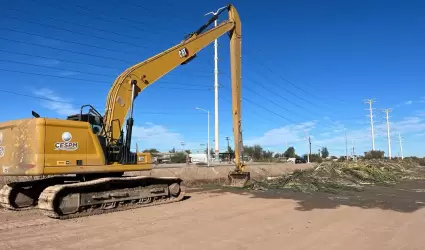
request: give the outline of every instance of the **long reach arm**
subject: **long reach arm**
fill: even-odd
[[[233,129],[235,149],[235,160],[237,171],[243,171],[243,165],[241,159],[242,142],[241,119],[241,24],[239,16],[236,10],[232,5],[228,5],[226,9],[228,10],[228,20],[224,21],[215,27],[205,31],[208,26],[216,20],[221,12],[213,17],[204,25],[180,43],[167,50],[129,68],[122,73],[115,81],[112,86],[108,95],[104,119],[104,132],[109,145],[115,144],[120,138],[125,119],[129,111],[132,112],[132,104],[134,100],[141,91],[181,64],[185,64],[195,57],[198,52],[228,31],[230,38],[231,77],[232,95],[232,107]]]

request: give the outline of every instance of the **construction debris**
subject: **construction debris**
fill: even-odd
[[[413,162],[401,162],[366,161],[368,162],[328,162],[322,163],[313,168],[301,170],[297,170],[290,174],[283,175],[277,178],[273,178],[265,180],[253,180],[252,184],[246,188],[253,190],[288,189],[293,191],[310,192],[320,191],[323,192],[338,193],[344,190],[362,191],[366,185],[389,185],[394,184],[404,179],[412,179],[425,178],[425,173],[424,168]]]

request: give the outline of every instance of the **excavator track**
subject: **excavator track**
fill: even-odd
[[[41,179],[24,181],[14,182],[6,184],[0,189],[0,205],[5,208],[10,210],[19,211],[33,209],[37,204],[39,196],[43,190],[49,186],[60,184],[67,182],[76,182],[75,178],[60,176],[56,176],[58,177],[53,177]]]
[[[137,176],[133,177],[123,177],[103,178],[90,181],[76,183],[51,186],[45,189],[41,194],[38,201],[38,207],[48,217],[62,220],[66,219],[82,217],[114,212],[137,208],[145,207],[170,203],[180,201],[184,198],[186,188],[182,180],[178,178],[166,177],[157,178],[148,176]]]

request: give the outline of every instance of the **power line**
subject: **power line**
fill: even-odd
[[[5,90],[0,89],[0,92],[19,96],[42,100],[59,103],[82,106],[84,104],[73,103],[75,102],[64,101],[56,99],[53,99],[45,97],[33,95],[26,94],[13,91]],[[139,114],[159,115],[178,115],[176,116],[185,115],[202,115],[202,114],[195,112],[182,112],[178,111],[170,112],[155,112],[150,111],[146,112],[136,112]],[[93,105],[96,106],[102,106],[100,105]]]
[[[79,43],[74,43],[76,44],[87,46],[90,46],[90,45],[83,44]],[[108,48],[104,48],[95,46],[91,46],[92,47],[100,48],[102,49],[106,49]],[[24,33],[32,35],[36,35],[34,34],[32,34],[27,32],[21,32]],[[52,27],[56,28],[58,27],[50,26],[52,25],[47,25],[45,26]],[[290,102],[288,99],[281,97],[284,99]],[[103,58],[108,59],[113,59],[111,58],[107,58],[103,57]],[[37,24],[44,25],[44,24],[37,23]],[[71,32],[73,31],[67,30],[65,30]],[[64,41],[66,42],[70,42],[70,41]],[[302,108],[301,106],[297,105],[298,106]],[[21,20],[23,19],[19,19],[17,20]],[[65,40],[61,40],[59,41],[63,41]],[[58,48],[54,48],[52,49],[56,49]],[[84,33],[79,33],[82,34]],[[88,34],[83,34],[86,35]],[[72,43],[73,43],[75,42],[71,42]],[[115,51],[117,50],[112,50]],[[67,51],[70,52],[72,51]],[[92,56],[94,55],[89,55]],[[16,17],[15,19],[17,19]],[[10,30],[9,28],[8,30]],[[62,30],[64,30],[63,28]],[[18,30],[17,32],[19,32]],[[38,36],[37,34],[36,36]],[[41,37],[43,37],[42,35]],[[98,36],[97,38],[99,38]],[[102,39],[104,39],[103,37]],[[33,43],[32,45],[34,45]],[[45,45],[44,47],[46,47]],[[119,50],[118,52],[120,52]]]
[[[73,5],[81,9],[90,11],[96,13],[100,13],[107,16],[111,16],[111,14],[109,13],[104,12],[98,9],[92,9],[86,6],[83,6],[76,4]],[[149,25],[148,23],[142,22],[136,20],[130,19],[123,17],[115,16],[114,14],[114,17],[118,18],[118,19],[126,21],[131,23],[135,23],[143,25]],[[129,25],[129,26],[142,31],[149,31],[138,26]],[[175,31],[179,31],[181,30],[167,28],[162,27],[160,28],[164,30]],[[161,33],[154,31],[150,31],[150,32],[158,34],[162,34]],[[118,6],[121,6],[119,3]],[[92,17],[97,18],[99,17],[94,17],[94,16]]]
[[[37,22],[23,19],[15,17],[7,16],[8,15],[3,15],[3,17],[11,19],[19,20],[20,21],[30,23],[55,29],[72,33],[95,38],[106,41],[111,42],[119,43],[122,44],[136,47],[145,49],[149,47],[146,46],[142,46],[142,45],[125,42],[119,41],[113,39],[101,37],[91,34],[84,33],[63,28]]]
[[[115,58],[106,57],[92,54],[88,53],[78,52],[70,50],[65,49],[61,49],[45,45],[41,45],[27,42],[17,40],[1,37],[0,38],[2,40],[18,43],[21,43],[29,45],[36,46],[44,48],[54,49],[55,50],[67,52],[77,54],[99,58],[117,61],[134,64],[134,62],[126,61],[128,60],[123,60]]]
[[[12,91],[4,90],[0,90],[0,92],[16,95],[26,97],[37,99],[39,99],[49,101],[60,103],[69,104],[75,104],[70,102],[65,101],[57,100],[49,98],[37,96],[25,94]]]
[[[258,85],[262,86],[264,89],[273,94],[290,103],[304,110],[311,112],[307,109],[293,102],[279,94],[275,91],[273,91],[268,87],[261,83],[257,81],[255,81],[247,77],[245,78],[249,81],[250,81],[255,84]],[[231,81],[231,77],[227,74],[226,75]],[[244,84],[243,87],[245,87],[246,88]]]
[[[59,67],[54,67],[43,65],[29,63],[17,61],[10,60],[6,60],[0,59],[0,62],[14,63],[24,65],[39,67],[52,69],[68,71],[68,72],[72,72],[85,74],[94,75],[106,77],[112,77],[116,78],[117,76],[118,75],[112,74],[100,74],[92,72],[77,70],[71,70]],[[163,83],[171,83],[176,85],[185,86],[198,86],[200,85],[187,84],[174,82],[172,81],[160,81]],[[207,77],[209,76],[195,75],[193,76],[198,77]]]
[[[51,69],[61,70],[65,70],[65,71],[78,73],[94,75],[108,77],[112,77],[115,75],[109,74],[100,74],[91,72],[75,70],[69,70],[64,68],[47,66],[43,65],[40,65],[23,62],[10,60],[6,60],[0,59],[0,62],[14,63],[24,65],[39,67]]]
[[[267,69],[270,73],[272,73],[276,74],[279,78],[295,87],[296,88],[306,93],[310,93],[300,88],[296,85],[290,81],[284,78],[279,74],[275,73],[271,68],[266,66],[263,64],[262,64],[254,57],[256,63],[262,66]],[[318,105],[314,103],[293,92],[288,89],[285,89],[286,91],[295,96],[301,100],[305,101],[305,102],[310,104],[316,107]]]
[[[242,87],[250,91],[258,96],[260,96],[260,97],[265,99],[274,104],[280,108],[281,108],[288,111],[289,112],[297,115],[298,117],[299,115],[299,113],[297,113],[282,106],[268,98],[265,97],[261,95],[255,91],[245,86]],[[305,116],[304,118],[306,118]]]
[[[313,114],[315,114],[315,113],[293,102],[279,94],[275,91],[273,91],[268,87],[261,83],[257,81],[253,81],[253,80],[247,77],[246,77],[248,81],[250,81],[255,84],[262,86],[264,89],[273,94],[290,103],[304,110]],[[279,105],[267,98],[263,97],[264,98],[284,109],[292,113],[294,113],[295,112],[291,111],[290,110]],[[243,84],[243,88],[245,88],[253,92],[257,95],[259,95],[258,93],[248,88],[244,85]],[[226,76],[230,79],[231,79],[229,75],[227,73]],[[298,113],[297,115],[299,115]]]
[[[88,82],[105,83],[105,81],[89,80],[88,79],[76,78],[63,76],[59,76],[46,74],[36,73],[30,72],[26,72],[14,70],[4,69],[0,68],[0,71],[10,72],[14,73],[27,74],[41,76],[51,77],[58,78],[73,80],[84,81]]]
[[[17,33],[23,34],[40,37],[43,38],[72,44],[89,47],[92,48],[100,49],[115,52],[122,53],[126,54],[135,55],[133,52],[129,52],[118,50],[102,47],[89,44],[80,43],[62,39],[52,37],[40,35],[28,32],[22,31],[20,31],[13,29],[8,28],[0,27],[0,30],[5,30]]]
[[[152,42],[160,42],[157,40],[151,39],[150,37],[144,36],[137,36],[129,35],[125,33],[124,34],[116,32],[115,32],[111,30],[102,29],[98,27],[94,27],[74,22],[72,22],[68,20],[64,20],[49,16],[43,16],[43,18],[49,19],[54,21],[56,22],[57,21],[65,23],[76,26],[87,28],[93,30],[104,32],[109,34],[113,34],[117,35],[121,37],[125,37],[134,40],[134,39],[141,40],[148,40]],[[39,15],[36,13],[25,10],[12,8],[10,7],[5,8],[13,11],[35,15]],[[171,43],[167,42],[168,45],[174,45]]]
[[[151,26],[151,24],[135,20],[130,19],[123,17],[119,17],[114,14],[104,12],[98,9],[93,9],[86,6],[82,6],[80,5],[74,4],[75,7],[82,9],[89,12],[82,12],[78,10],[65,7],[66,6],[49,3],[42,2],[38,0],[33,0],[36,2],[44,5],[54,9],[59,9],[76,13],[79,15],[88,17],[105,22],[114,24],[128,28],[135,29],[139,31],[148,31],[155,34],[161,34],[161,32],[149,30],[136,25],[127,24],[120,22],[115,21],[99,16],[95,16],[90,13],[101,13],[107,17],[113,16],[119,19],[132,23],[136,23],[141,24],[144,26]],[[162,26],[160,29],[165,30],[176,32],[181,30],[167,28]],[[123,7],[121,2],[115,6],[118,7]],[[167,15],[168,18],[171,15]],[[162,20],[165,18],[161,18]],[[145,39],[147,38],[142,38]]]
[[[156,10],[149,8],[145,8],[147,7],[133,2],[130,2],[126,0],[122,0],[121,3],[127,4],[133,6],[135,6],[143,10],[144,11],[148,12],[152,11],[156,11]],[[167,17],[173,17],[173,18],[187,22],[191,22],[192,20],[184,18],[183,18],[180,16],[175,16],[171,14],[172,15],[168,14],[167,13]],[[180,7],[178,6],[173,4],[169,2],[170,3],[166,3],[166,5],[174,5],[174,7]]]
[[[312,96],[316,98],[322,99],[326,99],[327,98],[323,98],[311,93],[312,92],[307,91],[307,90],[300,87],[291,81],[283,77],[279,74],[273,71],[269,68],[269,71],[280,77],[280,78],[294,87],[299,90]],[[254,47],[255,51],[256,50],[263,55],[264,55],[264,53],[260,51],[257,47]],[[260,64],[263,68],[268,68],[264,65]],[[333,99],[339,100],[337,98],[333,97]],[[347,103],[344,101],[338,100],[345,103]],[[253,60],[256,62],[258,62],[258,60]],[[268,58],[269,60],[271,59],[269,58]]]
[[[249,77],[246,77],[247,81],[250,81],[255,84],[261,86],[269,92],[294,105],[310,113],[315,115],[320,116],[318,113],[312,112],[312,111],[293,102],[279,94],[275,91],[273,91],[268,87],[261,83],[248,78]],[[283,107],[275,102],[266,97],[262,96],[255,91],[245,86],[244,84],[242,88],[246,89],[276,105],[277,106],[297,115],[297,116],[301,116],[299,114],[284,107]],[[231,79],[229,75],[227,73],[226,76],[230,79]],[[304,118],[308,118],[306,117],[304,116]]]
[[[298,123],[294,121],[273,111],[258,104],[244,97],[242,97],[242,99],[256,106],[269,112],[274,114],[275,115],[280,117],[290,122],[297,124]]]
[[[43,18],[49,19],[54,21],[58,21],[69,24],[86,28],[103,32],[110,34],[113,34],[132,39],[146,39],[146,36],[143,37],[139,36],[133,36],[131,35],[118,33],[110,30],[107,30],[96,27],[94,27],[73,22],[67,21],[69,20],[64,20],[56,18],[49,16],[43,16]],[[5,8],[8,9],[19,12],[32,14],[35,15],[39,15],[36,13],[25,10],[12,8],[8,6],[8,7]]]
[[[270,121],[270,122],[275,124],[279,126],[283,126],[283,125],[275,121],[271,120],[266,116],[259,115],[259,114],[252,111],[248,112],[251,114],[256,114],[257,116],[262,118],[263,119]],[[220,99],[224,100],[232,105],[232,101],[224,97],[222,96],[224,95],[220,95]],[[257,123],[258,123],[258,120],[254,121]],[[288,134],[290,134],[289,132]]]
[[[82,104],[74,103],[72,102],[55,99],[39,96],[26,94],[13,91],[6,90],[0,89],[0,92],[14,95],[31,98],[54,102],[59,103],[61,103],[73,105],[77,105],[82,106]],[[175,113],[177,112],[142,112],[140,113],[147,114],[166,115],[174,114],[178,115],[182,115],[182,113],[181,112]],[[181,88],[175,88],[174,89],[183,90],[187,90],[189,89]],[[189,113],[192,114],[199,114],[197,113]],[[159,87],[161,88],[165,88],[165,87]],[[167,89],[171,89],[167,87],[166,88]]]
[[[0,52],[16,55],[21,55],[31,57],[40,58],[50,60],[54,60],[59,61],[76,64],[91,66],[97,67],[106,68],[117,70],[117,69],[118,68],[105,65],[95,64],[83,62],[79,62],[70,60],[67,59],[67,60],[49,57],[37,55],[35,55],[19,52],[13,52],[0,49]]]
[[[283,117],[283,116],[276,113],[246,98],[242,98],[245,100],[256,106],[266,110],[266,111],[286,120],[290,118]],[[268,117],[259,115],[260,114],[256,114],[258,117],[262,117],[262,118],[267,120],[279,126],[283,126],[283,125],[279,123],[272,120],[268,119]],[[228,102],[228,103],[232,104],[232,101],[222,96],[221,94],[220,98]],[[290,133],[275,133],[276,135],[280,135],[293,134],[293,132],[288,132]],[[292,121],[293,123],[293,125],[302,125],[303,123]],[[251,111],[248,113],[253,113],[255,114],[255,113]],[[257,119],[255,122],[258,123]],[[292,128],[288,128],[291,130],[292,130]]]
[[[107,65],[103,65],[90,63],[74,61],[72,60],[55,58],[31,54],[19,52],[13,52],[0,49],[0,52],[6,53],[14,55],[21,55],[30,57],[39,58],[64,62],[76,64],[81,65],[93,66],[95,67],[106,68],[116,70],[121,70],[116,67],[112,67]],[[184,71],[193,72],[197,72],[209,74],[211,72],[207,71],[204,71],[196,69],[186,69],[185,67]],[[212,74],[208,75],[195,75],[198,77],[208,77]],[[168,73],[168,75],[172,75],[174,73]]]
[[[64,76],[59,76],[48,74],[35,73],[31,72],[26,72],[14,70],[4,69],[0,68],[0,71],[10,72],[14,73],[27,74],[40,76],[57,78],[82,81],[90,82],[101,83],[105,84],[105,81],[91,80],[81,78],[77,78]],[[181,88],[167,87],[157,86],[157,88],[162,88],[178,90],[200,91],[208,91],[212,89],[210,88],[201,88],[197,89],[185,88]],[[171,83],[174,85],[190,86],[194,86],[195,85],[182,84],[171,82],[161,81],[164,83]]]

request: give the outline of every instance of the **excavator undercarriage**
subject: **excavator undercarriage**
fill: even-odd
[[[129,176],[127,177],[118,177],[100,178],[87,181],[80,181],[76,178],[68,177],[54,177],[30,181],[10,183],[4,186],[0,191],[0,205],[10,210],[16,211],[30,209],[38,205],[38,209],[42,210],[45,215],[52,218],[61,219],[65,219],[119,211],[136,208],[164,204],[180,201],[184,198],[186,188],[182,180],[178,178],[168,177],[163,177],[159,178],[147,176]]]

